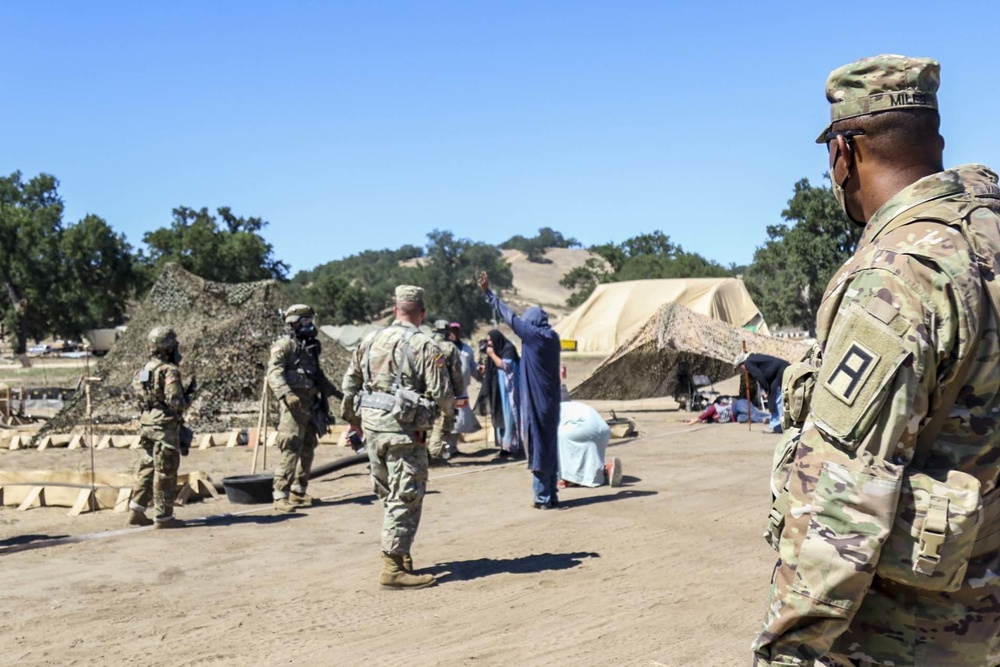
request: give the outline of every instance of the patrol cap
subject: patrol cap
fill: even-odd
[[[286,323],[292,324],[298,322],[299,319],[303,317],[314,317],[315,313],[313,307],[303,304],[296,304],[287,308],[284,313],[284,319]]]
[[[400,303],[411,302],[423,305],[424,289],[420,287],[411,285],[398,285],[395,290],[395,299],[396,303]]]
[[[733,365],[737,367],[742,364],[749,358],[750,354],[746,352],[742,352],[738,354],[734,360]]]
[[[919,108],[938,109],[937,94],[940,83],[940,64],[933,59],[908,57],[899,55],[885,54],[873,57],[864,58],[831,71],[826,83],[826,95],[831,105],[831,122],[817,138],[817,143],[826,143],[826,136],[836,121],[892,110],[907,108]]]

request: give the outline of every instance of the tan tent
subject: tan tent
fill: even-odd
[[[763,334],[769,333],[758,308],[750,296],[742,280],[735,278],[692,278],[630,281],[598,285],[594,292],[580,307],[557,324],[555,328],[563,340],[576,341],[576,350],[580,352],[611,354],[632,337],[667,303],[677,303],[699,314]]]

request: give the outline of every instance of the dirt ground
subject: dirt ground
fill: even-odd
[[[452,468],[433,468],[414,556],[417,567],[440,577],[438,586],[420,591],[383,591],[378,588],[380,512],[362,465],[314,481],[310,492],[327,500],[297,515],[275,515],[268,506],[233,505],[224,499],[188,505],[176,511],[192,525],[180,531],[122,530],[126,516],[107,511],[70,518],[66,508],[0,509],[0,585],[5,603],[0,610],[0,664],[21,665],[541,665],[732,666],[749,664],[748,647],[761,617],[773,556],[761,537],[769,501],[767,475],[775,436],[740,425],[686,426],[669,401],[599,402],[595,407],[635,419],[642,433],[637,439],[614,442],[608,453],[624,460],[623,487],[562,490],[563,510],[541,511],[531,508],[530,477],[523,464],[498,464],[483,443],[468,443]],[[0,469],[90,469],[90,450],[0,451]],[[245,448],[211,448],[182,459],[182,470],[204,470],[216,478],[249,472],[251,453]],[[134,450],[95,450],[97,470],[129,471],[138,457]],[[347,449],[326,444],[317,452],[317,464],[347,454]],[[89,537],[83,542],[53,545],[49,540],[64,536]]]

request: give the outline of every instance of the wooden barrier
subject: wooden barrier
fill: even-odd
[[[54,448],[78,449],[93,446],[96,450],[130,448],[134,449],[139,447],[139,435],[127,435],[103,433],[74,432],[66,434],[52,434],[42,437],[37,443],[36,447],[39,451]],[[245,445],[250,448],[255,447],[258,439],[257,429],[249,428],[218,432],[196,433],[191,448],[203,450],[215,447],[231,448]],[[24,432],[13,430],[0,430],[0,447],[12,450],[24,449],[30,447],[34,432]],[[346,430],[345,426],[338,424],[331,427],[328,433],[319,439],[319,444],[343,445],[343,435]],[[269,426],[266,446],[271,447],[276,445],[277,431]]]
[[[57,506],[70,508],[69,515],[76,516],[85,511],[108,509],[118,512],[125,512],[134,482],[132,475],[124,473],[95,473],[92,482],[90,473],[75,471],[0,471],[0,504],[7,506],[16,505],[18,511],[24,511],[33,507]],[[204,472],[194,471],[178,475],[175,505],[183,505],[192,500],[219,497],[210,477]]]

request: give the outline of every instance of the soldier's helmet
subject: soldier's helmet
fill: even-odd
[[[295,324],[303,317],[315,317],[315,310],[310,306],[303,304],[296,304],[287,308],[284,313],[285,322],[288,324]]]
[[[442,333],[447,333],[450,325],[447,320],[436,320],[433,324],[433,328],[435,332]]]
[[[147,338],[151,352],[171,352],[178,347],[178,340],[176,334],[173,329],[165,326],[157,326],[150,331]]]

